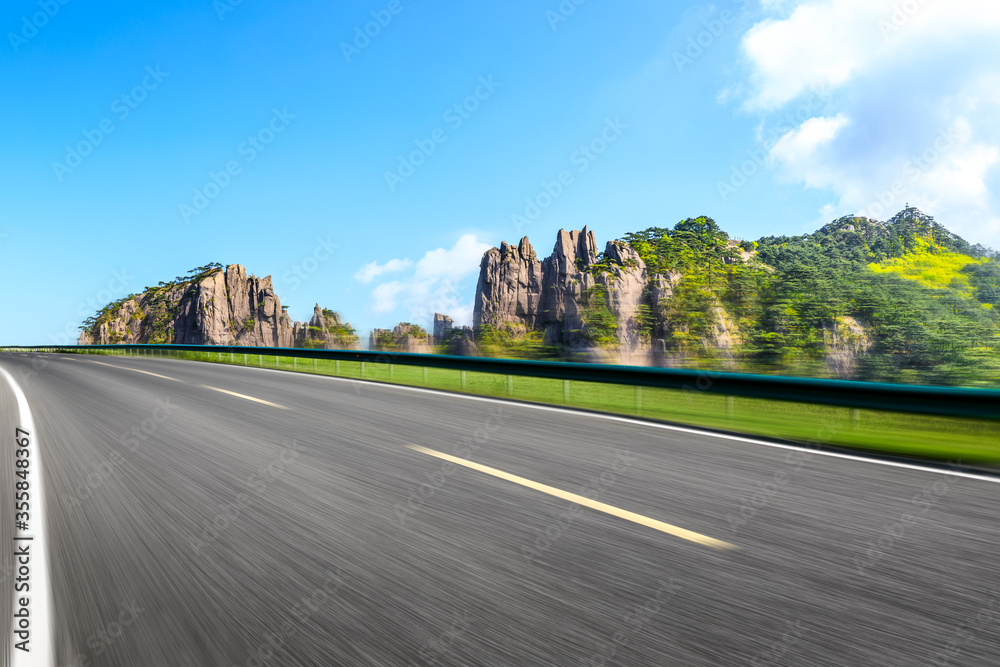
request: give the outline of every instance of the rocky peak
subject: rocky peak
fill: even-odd
[[[339,317],[331,311],[324,311],[317,305],[311,324],[292,323],[273,288],[271,277],[258,278],[249,274],[243,266],[234,264],[223,269],[218,265],[209,265],[196,276],[149,288],[142,293],[111,305],[101,312],[91,327],[83,331],[80,338],[81,344],[142,343],[165,343],[203,345],[238,345],[249,346],[357,348],[359,343],[348,325],[341,325]],[[310,329],[319,314],[319,332]],[[330,333],[331,326],[337,326],[337,331]]]
[[[527,237],[523,237],[517,247],[504,243],[498,248],[492,248],[483,255],[475,299],[474,322],[496,326],[510,325],[534,327],[539,315],[541,295],[542,267]]]
[[[433,329],[432,334],[435,343],[441,343],[446,339],[448,331],[454,328],[454,320],[448,316],[440,313],[435,313],[433,320]]]

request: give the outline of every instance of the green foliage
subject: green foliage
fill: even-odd
[[[653,304],[653,316],[658,322],[655,335],[665,341],[669,350],[711,362],[713,346],[704,344],[719,322],[720,307],[735,325],[738,339],[734,362],[737,370],[790,374],[829,375],[824,358],[829,354],[831,336],[853,318],[865,330],[852,341],[866,344],[867,352],[860,354],[855,377],[867,380],[953,384],[994,384],[1000,381],[1000,310],[1000,255],[982,246],[973,246],[916,209],[909,206],[885,223],[848,215],[808,235],[761,238],[755,242],[730,243],[728,236],[709,218],[688,219],[670,229],[654,227],[624,236],[653,274],[673,274],[673,294],[661,304]],[[757,254],[746,261],[739,257],[740,250]]]
[[[582,337],[590,344],[599,347],[612,347],[618,342],[617,333],[617,321],[615,315],[609,309],[607,287],[599,284],[584,291],[581,300],[583,326],[581,330]]]
[[[515,329],[509,326],[498,327],[483,324],[477,332],[476,341],[480,353],[485,356],[499,358],[542,359],[554,360],[560,358],[557,348],[544,344],[543,333],[535,331],[526,331]],[[461,334],[462,329],[454,329],[449,331]]]
[[[403,322],[399,326],[404,329],[408,329],[408,333],[419,339],[426,339],[428,335],[427,331],[417,325],[407,322]]]
[[[198,282],[222,270],[222,265],[218,263],[210,263],[203,266],[194,268],[185,275],[168,282],[162,281],[155,286],[145,288],[142,294],[133,294],[108,304],[94,315],[85,319],[80,329],[96,336],[100,326],[118,318],[122,306],[130,300],[135,300],[141,306],[132,318],[140,321],[140,327],[145,339],[152,343],[173,343],[172,324],[178,313],[180,296],[189,296]],[[111,342],[122,342],[119,337]]]
[[[395,350],[399,348],[394,335],[390,330],[379,330],[374,336],[375,349],[388,350]]]
[[[762,313],[744,353],[748,367],[779,372],[810,372],[806,360],[817,361],[825,349],[822,333],[847,316],[855,318],[865,329],[872,347],[860,359],[858,379],[918,383],[953,384],[996,383],[1000,378],[1000,357],[997,348],[1000,320],[992,306],[1000,293],[1000,268],[986,249],[977,249],[916,210],[909,207],[885,224],[861,218],[842,218],[811,235],[760,239],[760,258],[775,271],[766,281],[762,294]]]

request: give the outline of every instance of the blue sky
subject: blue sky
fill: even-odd
[[[973,241],[1000,246],[1000,210],[995,196],[1000,155],[1000,12],[991,2],[912,0],[740,0],[715,4],[645,0],[518,0],[506,3],[436,3],[413,0],[337,3],[308,0],[192,0],[86,3],[79,0],[10,0],[0,14],[0,70],[5,136],[0,148],[0,278],[5,286],[0,342],[23,345],[65,342],[99,305],[209,262],[240,263],[257,276],[272,275],[278,294],[295,319],[308,319],[314,302],[339,311],[362,334],[406,320],[426,324],[435,310],[468,324],[483,249],[528,235],[540,256],[550,253],[557,229],[590,226],[601,244],[629,232],[705,213],[738,238],[801,233],[848,212],[886,219],[908,200]]]

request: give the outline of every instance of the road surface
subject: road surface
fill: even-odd
[[[43,491],[46,532],[55,665],[278,665],[1000,665],[1000,485],[991,479],[830,455],[631,420],[286,372],[168,360],[62,355],[0,354],[0,364],[22,389],[34,420]],[[0,535],[12,545],[15,430],[23,418],[11,386],[0,377],[1,452]],[[0,620],[11,628],[16,572],[11,548],[0,559]]]

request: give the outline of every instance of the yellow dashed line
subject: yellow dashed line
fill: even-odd
[[[237,397],[256,402],[280,409],[289,410],[290,408],[277,404],[261,399],[219,388],[206,385],[199,385],[204,388],[212,390]]]
[[[407,445],[410,449],[467,467],[492,476],[602,512],[630,521],[694,542],[717,549],[737,549],[735,545],[653,519],[550,486],[542,484],[467,460],[415,445]]]

